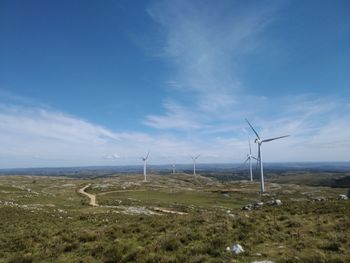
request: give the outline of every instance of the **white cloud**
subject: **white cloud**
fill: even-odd
[[[192,97],[192,109],[207,115],[211,113],[215,119],[227,113],[237,106],[239,99],[238,94],[243,89],[237,73],[238,59],[241,55],[254,49],[258,42],[258,36],[271,21],[272,8],[263,6],[237,11],[239,4],[231,1],[223,1],[214,5],[209,2],[197,1],[156,2],[148,11],[151,17],[162,27],[165,37],[165,42],[162,55],[167,60],[177,66],[177,74],[173,76],[169,86]]]
[[[13,104],[0,104],[0,167],[61,166],[111,164],[111,159],[116,164],[141,164],[140,157],[150,150],[150,163],[191,162],[190,155],[201,154],[200,162],[239,162],[244,160],[248,151],[247,134],[242,130],[245,128],[252,140],[254,137],[244,121],[245,116],[251,121],[263,138],[268,138],[288,134],[292,137],[265,144],[263,148],[264,160],[272,161],[348,161],[350,120],[350,104],[336,96],[323,97],[312,94],[304,94],[289,97],[277,96],[273,98],[248,94],[238,72],[241,57],[258,47],[261,34],[273,21],[274,7],[268,8],[264,5],[243,10],[234,6],[240,2],[221,1],[219,5],[208,5],[211,1],[180,1],[158,1],[148,11],[151,17],[161,26],[165,37],[161,57],[175,66],[176,70],[167,84],[171,95],[179,95],[164,100],[164,113],[156,114],[146,113],[143,124],[154,129],[149,132],[130,131],[126,130],[118,132],[47,107],[34,101],[28,102],[25,98],[17,97]]]
[[[169,85],[173,92],[190,97],[192,102],[180,99],[172,103],[177,107],[165,107],[166,114],[147,116],[145,124],[157,129],[182,129],[187,132],[190,126],[202,142],[198,148],[209,156],[220,156],[226,160],[239,160],[239,154],[245,156],[247,150],[246,135],[241,131],[246,125],[243,118],[248,117],[258,129],[264,139],[289,134],[293,136],[291,137],[264,145],[264,153],[267,161],[317,161],[334,160],[345,161],[349,159],[343,150],[349,148],[346,132],[350,127],[350,111],[347,102],[335,96],[325,97],[313,94],[303,94],[287,97],[280,95],[260,97],[248,93],[241,80],[238,68],[242,57],[258,47],[261,35],[272,22],[277,7],[268,8],[263,6],[235,11],[235,2],[220,2],[220,5],[207,5],[209,2],[183,1],[175,2],[157,2],[149,11],[150,16],[162,27],[165,36],[163,54],[164,59],[176,66],[178,72],[170,78]],[[343,112],[344,116],[339,116],[339,112]],[[191,127],[194,122],[196,127]],[[226,12],[232,12],[229,16]]]
[[[237,120],[232,124],[222,125],[221,130],[216,127],[209,127],[203,130],[199,129],[185,134],[168,131],[164,133],[116,132],[92,123],[64,113],[43,108],[1,104],[0,109],[0,167],[76,166],[81,165],[111,165],[111,159],[114,164],[141,164],[140,157],[150,150],[150,163],[171,163],[175,160],[179,163],[191,163],[190,155],[202,154],[199,162],[239,162],[244,159],[248,151],[247,134],[242,131],[244,127],[253,139],[253,135],[245,123],[243,119]],[[327,107],[328,101],[323,99],[324,105],[316,98],[314,108],[305,102],[305,107],[292,114],[287,110],[291,105],[286,106],[284,117],[272,120],[261,117],[250,120],[263,138],[291,134],[291,137],[263,145],[264,161],[347,161],[350,144],[347,133],[350,129],[350,109],[344,110],[345,101],[333,99],[337,109]],[[344,115],[340,116],[332,115],[343,110]],[[319,107],[324,110],[318,112],[315,107]],[[253,143],[253,149],[256,153],[256,147]]]
[[[121,158],[120,157],[118,154],[114,153],[115,154],[109,154],[104,156],[104,159],[112,160],[117,159]]]
[[[203,125],[195,114],[195,113],[173,102],[167,101],[164,106],[166,110],[166,114],[162,116],[152,115],[147,116],[146,119],[145,124],[155,128],[164,129],[172,129],[189,130],[194,129],[203,128]]]
[[[197,152],[202,146],[200,140],[196,141],[189,138],[182,138],[167,134],[159,134],[155,135],[138,132],[115,132],[95,124],[61,112],[45,108],[29,106],[1,104],[0,109],[0,146],[0,168],[19,167],[60,166],[95,165],[111,165],[110,160],[114,159],[117,164],[138,164],[140,156],[149,150],[151,163],[171,162],[176,155],[179,161],[186,162],[190,153]]]

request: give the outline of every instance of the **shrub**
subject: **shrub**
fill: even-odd
[[[33,261],[32,256],[30,254],[27,254],[23,255],[17,255],[13,257],[13,258],[9,260],[9,263],[32,263]]]
[[[160,242],[160,247],[162,250],[169,251],[174,251],[178,249],[181,244],[180,243],[178,239],[173,236],[167,236],[163,238],[162,238]]]
[[[81,242],[89,242],[94,241],[98,238],[97,237],[96,233],[92,231],[85,230],[79,233],[79,237],[78,237]]]

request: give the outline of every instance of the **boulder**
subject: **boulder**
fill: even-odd
[[[254,208],[259,208],[263,206],[265,204],[262,202],[257,202],[254,204]]]
[[[326,198],[324,197],[316,197],[312,200],[319,202],[326,201]]]
[[[346,195],[342,194],[341,193],[338,197],[338,200],[347,200],[348,198]]]
[[[239,244],[236,244],[232,245],[232,247],[227,247],[226,250],[231,252],[237,255],[243,253],[244,253],[244,251],[243,247]]]
[[[248,210],[248,211],[252,210],[253,206],[250,204],[244,206],[243,205],[242,210]]]
[[[282,201],[280,199],[276,199],[274,203],[274,204],[280,206],[278,205],[282,205]]]
[[[279,199],[274,199],[267,202],[267,203],[271,205],[275,205],[279,206],[282,205],[282,201]]]

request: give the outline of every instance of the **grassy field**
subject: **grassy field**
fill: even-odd
[[[97,179],[73,179],[62,177],[0,176],[0,262],[252,262],[256,260],[270,260],[276,262],[350,262],[350,200],[337,200],[338,195],[346,193],[346,189],[298,185],[285,182],[279,184],[271,182],[266,184],[268,194],[261,196],[258,192],[260,184],[241,181],[231,182],[222,182],[204,177],[179,174],[166,176],[151,175],[145,184],[141,175],[116,176]],[[76,192],[87,184],[91,184],[87,191],[95,195],[99,206],[90,207],[88,198]],[[226,251],[226,247],[237,243],[241,244],[246,251],[239,255]],[[241,207],[258,201],[265,202],[262,207],[250,211],[242,210]],[[268,205],[267,201],[279,199],[283,202],[281,206]],[[321,197],[324,201],[315,201]]]

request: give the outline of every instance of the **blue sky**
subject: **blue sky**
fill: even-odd
[[[350,99],[350,1],[183,1],[29,1],[3,0],[0,5],[0,168],[17,167],[139,164],[140,156],[150,151],[150,163],[191,162],[190,155],[201,154],[199,162],[239,162],[245,159],[248,148],[247,137],[255,138],[243,119],[248,118],[264,138],[288,134],[292,137],[264,145],[265,161],[349,161]]]

